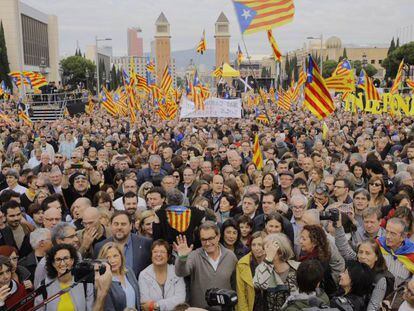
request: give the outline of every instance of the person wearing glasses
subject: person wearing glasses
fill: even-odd
[[[218,226],[209,220],[200,225],[199,230],[200,238],[202,247],[193,251],[193,245],[188,245],[186,236],[178,235],[174,246],[177,251],[178,255],[175,262],[175,271],[177,276],[182,277],[190,276],[192,281],[190,288],[190,306],[214,310],[220,310],[214,308],[208,307],[205,297],[206,290],[211,288],[232,289],[231,280],[233,276],[237,262],[237,257],[232,251],[219,244],[220,238],[220,234]]]
[[[169,243],[163,240],[157,240],[152,244],[151,251],[151,256],[152,264],[142,271],[139,277],[139,283],[141,303],[144,310],[155,310],[166,311],[170,310],[179,304],[185,302],[186,290],[184,280],[183,278],[177,276],[174,269],[174,265],[170,264],[171,254],[171,247]]]
[[[351,185],[348,179],[344,178],[337,178],[334,183],[334,187],[333,196],[335,197],[335,201],[338,202],[346,204],[350,204],[352,203],[352,199],[349,194],[349,193],[351,189]]]
[[[52,283],[47,287],[45,293],[38,296],[35,300],[35,305],[39,305],[46,299],[58,293],[63,289],[71,288],[70,290],[59,297],[51,301],[38,310],[48,311],[63,310],[87,311],[92,310],[94,297],[93,290],[93,284],[84,284],[80,283],[72,287],[74,283],[74,277],[72,269],[79,261],[79,258],[76,250],[72,245],[66,244],[59,244],[52,247],[46,255],[46,266],[47,277],[39,285]]]
[[[378,207],[381,209],[386,206],[389,206],[390,204],[388,200],[385,196],[385,187],[384,182],[382,178],[378,176],[373,176],[369,181],[368,185],[368,189],[370,194],[370,199],[369,206],[372,207]]]

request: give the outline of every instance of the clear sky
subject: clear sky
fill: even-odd
[[[214,24],[222,10],[230,21],[231,36],[231,51],[235,51],[238,44],[242,42],[239,28],[231,0],[67,0],[21,0],[45,13],[57,15],[59,21],[60,55],[73,55],[78,41],[83,52],[87,44],[94,44],[95,35],[102,37],[111,37],[114,55],[126,55],[127,49],[126,31],[128,27],[139,26],[143,29],[144,51],[150,51],[150,42],[153,38],[155,29],[154,23],[162,10],[171,24],[172,51],[194,48],[201,36],[203,29],[206,29],[207,47],[214,48]],[[340,37],[345,44],[369,45],[376,44],[388,45],[392,37],[399,33],[403,41],[414,38],[414,27],[410,28],[414,11],[414,0],[295,0],[296,14],[292,23],[274,30],[274,34],[283,53],[303,46],[308,36],[318,36],[322,33],[325,39],[333,35]],[[261,54],[268,54],[270,51],[265,32],[244,37],[250,53]]]

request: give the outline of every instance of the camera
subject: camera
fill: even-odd
[[[100,275],[104,274],[106,270],[106,266],[101,263],[103,262],[96,260],[92,260],[86,259],[79,262],[73,267],[72,272],[74,276],[74,281],[76,282],[89,283],[94,283],[95,269],[95,265],[98,265],[97,269]]]
[[[321,212],[320,213],[320,220],[329,220],[333,222],[335,225],[339,218],[339,210],[335,208],[333,208],[327,211]]]
[[[206,301],[209,306],[221,306],[223,310],[232,310],[235,305],[236,305],[238,301],[237,294],[235,291],[226,289],[211,288],[206,290],[205,297]]]
[[[81,162],[82,163],[71,164],[71,168],[74,169],[82,169],[83,167],[83,163]]]

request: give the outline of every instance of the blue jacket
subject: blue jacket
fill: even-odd
[[[123,311],[126,307],[126,295],[124,291],[120,282],[113,279],[112,284],[106,297],[104,308],[105,311]],[[137,279],[134,274],[134,273],[131,269],[127,269],[126,278],[133,288],[135,292],[135,307],[138,311],[141,310],[140,305],[140,296],[139,287]]]

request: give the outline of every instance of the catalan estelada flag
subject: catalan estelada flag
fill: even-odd
[[[206,51],[207,48],[206,43],[205,35],[205,31],[203,31],[203,34],[201,39],[196,49],[196,52],[202,54]]]
[[[233,0],[233,2],[241,30],[242,34],[250,34],[252,33],[282,26],[292,21],[294,16],[295,11],[294,0]]]
[[[399,88],[400,84],[402,81],[402,76],[404,63],[404,59],[402,59],[401,63],[400,63],[398,71],[392,87],[390,91],[391,94],[395,94],[398,93]]]
[[[391,255],[395,259],[402,263],[407,270],[411,273],[414,273],[414,243],[408,240],[399,248],[395,252],[386,245],[385,237],[381,237],[377,239],[377,242],[380,248],[383,255]]]
[[[273,54],[276,60],[280,62],[282,57],[282,55],[280,51],[276,42],[276,41],[273,36],[272,31],[273,30],[269,29],[267,31],[267,36],[273,52]]]
[[[150,72],[154,72],[155,70],[155,66],[154,62],[150,59],[149,58],[147,59],[146,70]]]
[[[257,133],[255,136],[253,148],[253,158],[252,160],[258,170],[261,170],[263,167],[263,159],[262,152],[260,146],[259,137]]]
[[[190,224],[191,216],[191,210],[188,208],[181,206],[171,206],[166,209],[166,211],[168,224],[174,229],[181,233],[182,233],[186,232]]]
[[[344,59],[340,62],[339,62],[337,66],[332,75],[332,76],[337,75],[348,74],[351,70],[352,72],[352,68],[350,62],[346,59]]]
[[[305,86],[305,97],[304,104],[318,119],[323,119],[333,113],[335,109],[333,101],[322,76],[317,65],[314,61],[311,55],[309,55],[309,64],[307,70],[307,80]]]

